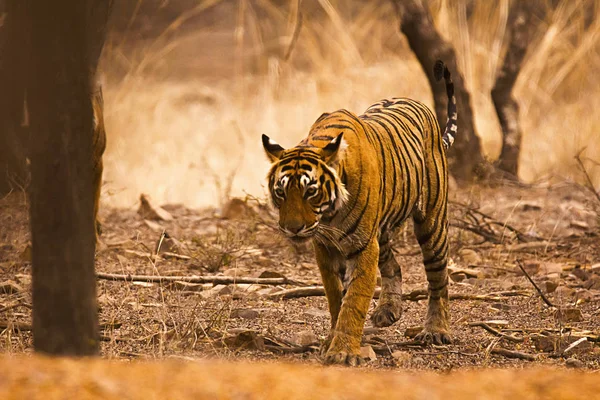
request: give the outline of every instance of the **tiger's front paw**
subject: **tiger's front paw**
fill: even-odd
[[[443,330],[432,330],[426,328],[416,336],[414,340],[428,344],[443,345],[453,343],[450,335],[447,331]]]
[[[328,351],[325,356],[324,363],[328,365],[333,365],[358,366],[363,365],[365,362],[363,358],[358,354],[348,352],[344,351]]]
[[[373,326],[378,327],[387,327],[392,325],[399,320],[402,313],[402,309],[400,304],[388,303],[380,304],[372,314],[371,319]]]

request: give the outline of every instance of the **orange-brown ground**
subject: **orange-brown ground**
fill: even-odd
[[[586,373],[546,368],[515,370],[495,370],[465,371],[443,374],[382,371],[368,373],[342,368],[311,367],[291,364],[214,362],[210,361],[188,362],[180,360],[170,360],[163,362],[125,362],[98,360],[51,359],[40,357],[3,357],[0,361],[0,396],[5,400],[20,399],[188,399],[369,399],[377,398],[428,399],[526,399],[597,399],[600,392],[600,376],[596,373]]]
[[[521,367],[527,365],[565,365],[600,369],[600,347],[597,341],[600,330],[600,249],[594,199],[576,186],[565,184],[548,188],[508,186],[492,188],[483,187],[455,190],[451,206],[451,225],[473,221],[458,203],[469,204],[482,212],[529,235],[529,240],[542,236],[546,241],[521,242],[501,226],[495,229],[503,243],[494,244],[455,226],[450,229],[453,279],[450,289],[452,294],[474,294],[498,296],[496,300],[451,300],[452,328],[455,344],[439,347],[420,347],[405,336],[407,329],[421,325],[427,301],[405,301],[403,318],[391,328],[375,329],[367,322],[363,345],[372,347],[378,355],[366,367],[446,370],[479,366]],[[318,340],[325,337],[330,322],[324,297],[274,298],[268,295],[296,285],[196,285],[98,280],[98,299],[102,329],[101,356],[113,359],[149,359],[171,357],[238,360],[270,360],[318,364]],[[145,221],[135,209],[101,209],[104,232],[97,256],[97,272],[170,276],[223,275],[242,277],[281,276],[317,286],[320,282],[311,249],[294,249],[270,227],[275,224],[268,210],[251,199],[246,202],[234,201],[224,210],[191,210],[179,205],[164,205],[175,218],[171,221]],[[0,281],[8,282],[0,293],[0,350],[5,353],[19,354],[32,352],[30,278],[31,267],[25,250],[29,241],[26,204],[21,194],[13,194],[0,201]],[[396,242],[397,256],[404,270],[404,293],[426,288],[418,248],[409,229],[400,230]],[[517,271],[516,263],[519,259],[556,307],[576,308],[574,318],[556,319],[555,309],[545,305],[525,277]],[[161,243],[161,250],[176,251],[187,259],[151,255],[164,228],[177,242],[174,246],[169,238]],[[470,323],[488,321],[492,327],[518,338],[514,340],[497,337]],[[508,358],[494,353],[503,348],[535,356],[535,361]],[[566,353],[561,353],[569,344],[583,337],[588,338]]]

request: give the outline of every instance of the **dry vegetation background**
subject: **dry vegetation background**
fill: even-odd
[[[101,64],[102,78],[105,88],[108,147],[105,157],[104,204],[129,207],[135,205],[141,192],[150,194],[157,203],[182,203],[191,206],[221,205],[229,195],[264,195],[263,183],[267,165],[259,139],[262,132],[291,147],[306,135],[312,122],[323,112],[345,107],[359,113],[381,97],[406,96],[433,103],[424,73],[399,32],[396,15],[389,1],[305,0],[302,5],[303,22],[298,41],[288,61],[284,57],[291,40],[298,9],[296,1],[243,0],[170,1],[142,0],[114,6],[112,27]],[[596,164],[600,150],[600,131],[596,128],[600,106],[600,47],[598,37],[600,30],[600,3],[574,0],[564,0],[544,16],[532,42],[515,90],[520,105],[524,135],[519,176],[526,182],[583,178],[572,157],[581,150],[596,186],[600,184],[600,169]],[[486,156],[493,161],[500,153],[501,133],[489,94],[504,53],[506,28],[510,1],[431,0],[430,4],[437,28],[454,47],[472,97],[477,127]]]

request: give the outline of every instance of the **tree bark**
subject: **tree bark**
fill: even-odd
[[[473,179],[484,171],[481,167],[485,165],[479,137],[476,135],[469,93],[465,86],[463,77],[457,66],[455,51],[452,46],[443,39],[436,29],[431,16],[421,0],[392,0],[399,17],[401,31],[406,37],[411,48],[421,65],[430,84],[435,103],[435,110],[440,126],[445,127],[447,118],[447,98],[445,86],[436,81],[432,72],[433,66],[436,60],[440,59],[448,66],[455,84],[458,114],[458,131],[454,145],[450,148],[448,155],[450,170],[454,177],[460,180],[469,181]]]
[[[98,351],[98,325],[94,268],[95,235],[94,230],[92,177],[92,147],[93,115],[91,99],[89,36],[86,30],[87,18],[86,1],[74,0],[39,1],[27,0],[31,36],[30,57],[27,67],[28,79],[28,100],[32,138],[31,145],[31,195],[30,218],[32,237],[33,332],[35,350],[44,353],[66,355],[92,355]]]
[[[503,136],[502,150],[497,164],[498,168],[513,178],[518,178],[518,169],[522,132],[519,122],[519,106],[512,93],[515,83],[517,79],[530,42],[535,31],[534,12],[532,8],[536,3],[532,1],[518,1],[513,4],[510,12],[508,32],[509,38],[508,48],[494,86],[491,92],[491,96],[500,122]]]
[[[29,137],[28,127],[24,126],[25,76],[23,67],[26,63],[26,50],[29,37],[29,32],[26,17],[26,4],[21,0],[0,1],[0,17],[5,22],[0,25],[0,89],[0,141],[0,194],[6,193],[11,190],[26,187],[29,180],[29,175],[26,162]]]

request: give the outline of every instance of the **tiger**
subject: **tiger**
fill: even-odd
[[[448,100],[446,125],[443,134],[433,112],[423,103],[407,98],[390,98],[374,103],[360,117],[345,109],[323,114],[314,122],[307,137],[294,147],[287,150],[263,133],[262,142],[267,157],[272,164],[267,175],[270,202],[278,214],[278,229],[292,242],[312,242],[327,300],[331,319],[330,333],[320,349],[325,364],[359,365],[365,362],[360,355],[360,344],[368,310],[375,291],[378,268],[381,275],[381,291],[378,304],[371,317],[372,324],[377,327],[388,327],[400,319],[402,311],[402,276],[400,266],[394,257],[391,242],[393,229],[412,216],[415,234],[421,249],[428,285],[428,306],[423,329],[415,338],[423,343],[450,344],[448,278],[448,218],[447,214],[448,172],[446,152],[452,144],[457,130],[457,110],[451,73],[442,61],[438,59],[433,68],[436,80],[444,79]]]
[[[98,217],[99,205],[101,192],[103,169],[103,154],[106,148],[106,134],[104,122],[104,105],[102,87],[98,85],[92,94],[93,122],[92,167],[92,181],[94,193],[94,218],[96,242],[98,242],[102,231],[102,226]]]

